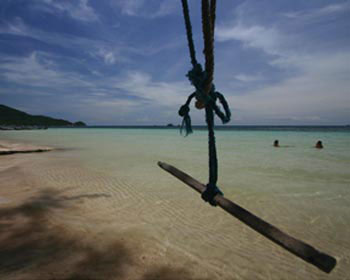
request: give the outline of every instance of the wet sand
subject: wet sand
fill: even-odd
[[[14,143],[2,141],[0,141],[0,155],[6,155],[18,153],[26,153],[45,152],[52,151],[53,149],[54,148],[43,146],[39,146],[26,144],[20,143]]]
[[[105,201],[111,198],[108,193],[85,191],[77,186],[66,187],[62,188],[58,185],[45,186],[40,179],[41,172],[40,168],[46,168],[48,161],[55,161],[55,154],[60,152],[54,152],[50,155],[46,154],[19,154],[0,157],[0,279],[129,279],[212,279],[216,275],[206,272],[201,272],[190,268],[203,267],[200,263],[187,256],[180,255],[176,252],[166,252],[152,236],[135,228],[125,228],[122,221],[118,221],[118,217],[111,217],[108,208],[103,207]],[[61,163],[57,162],[55,168]]]

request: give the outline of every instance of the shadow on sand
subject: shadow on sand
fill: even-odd
[[[126,268],[137,268],[136,257],[132,255],[125,239],[119,239],[102,248],[91,242],[85,241],[73,235],[63,227],[51,224],[48,215],[53,211],[70,207],[73,200],[88,199],[96,199],[109,196],[105,194],[89,194],[69,197],[63,196],[53,190],[45,190],[36,197],[31,199],[17,207],[0,208],[0,279],[52,279],[77,280],[82,279],[86,280],[99,279],[130,279]],[[198,279],[191,276],[190,272],[185,269],[158,267],[143,268],[141,274],[131,278],[141,280],[166,279],[170,280],[181,279]]]

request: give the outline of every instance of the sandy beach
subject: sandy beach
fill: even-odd
[[[118,217],[112,217],[103,201],[110,199],[110,195],[106,193],[92,192],[84,192],[79,186],[64,188],[43,185],[40,179],[40,173],[55,161],[55,153],[60,153],[52,151],[53,155],[28,154],[4,155],[0,157],[0,279],[180,279],[211,279],[214,275],[193,268],[203,266],[191,257],[173,252],[165,252],[152,237],[136,229],[123,227],[123,220],[118,221]],[[28,145],[1,142],[2,147],[28,147]],[[126,219],[132,218],[136,213],[131,213]],[[42,147],[30,146],[31,149],[41,149]],[[60,163],[56,162],[53,166],[57,168]]]
[[[330,274],[326,274],[279,247],[224,212],[203,202],[196,193],[157,167],[157,160],[164,160],[182,168],[201,181],[206,181],[206,153],[198,154],[198,142],[202,136],[198,133],[191,137],[185,148],[180,148],[184,140],[173,136],[174,131],[132,130],[86,130],[58,130],[10,133],[6,141],[1,141],[2,148],[8,147],[55,148],[49,152],[8,154],[0,156],[0,278],[5,280],[20,279],[140,279],[144,280],[165,279],[347,279],[347,269],[349,262],[349,244],[347,232],[350,220],[346,218],[349,196],[346,188],[349,178],[341,154],[337,163],[332,163],[333,173],[324,176],[322,159],[328,154],[307,147],[300,151],[296,147],[294,154],[284,149],[276,151],[269,145],[265,148],[261,143],[260,154],[249,152],[250,145],[244,138],[231,140],[237,134],[225,134],[227,150],[236,151],[236,155],[222,159],[222,187],[227,197],[288,233],[335,257],[339,263]],[[290,164],[296,151],[306,164],[302,169],[299,163],[295,166]],[[319,169],[305,173],[306,166],[316,166],[308,163],[311,159],[318,162]],[[238,142],[242,147],[241,151],[231,145]],[[196,159],[204,164],[195,166],[191,163]],[[179,154],[178,149],[186,149],[187,153]],[[189,154],[188,159],[184,161],[184,154]],[[332,189],[327,189],[331,179]],[[260,162],[271,157],[270,161]]]

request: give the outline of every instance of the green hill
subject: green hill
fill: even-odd
[[[86,125],[82,122],[73,123],[65,120],[52,118],[50,117],[38,115],[31,115],[26,113],[4,105],[0,105],[0,125],[5,126],[43,126],[47,127],[54,126],[84,126]]]

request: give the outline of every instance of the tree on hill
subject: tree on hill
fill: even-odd
[[[86,125],[84,122],[80,121],[76,122],[72,125],[76,126],[81,127],[87,126]]]
[[[55,126],[73,126],[73,123],[66,120],[61,119],[57,119],[45,116],[37,115],[31,115],[19,110],[0,104],[0,125],[5,126],[48,126],[46,127]],[[86,125],[82,122],[75,123],[79,126]]]

